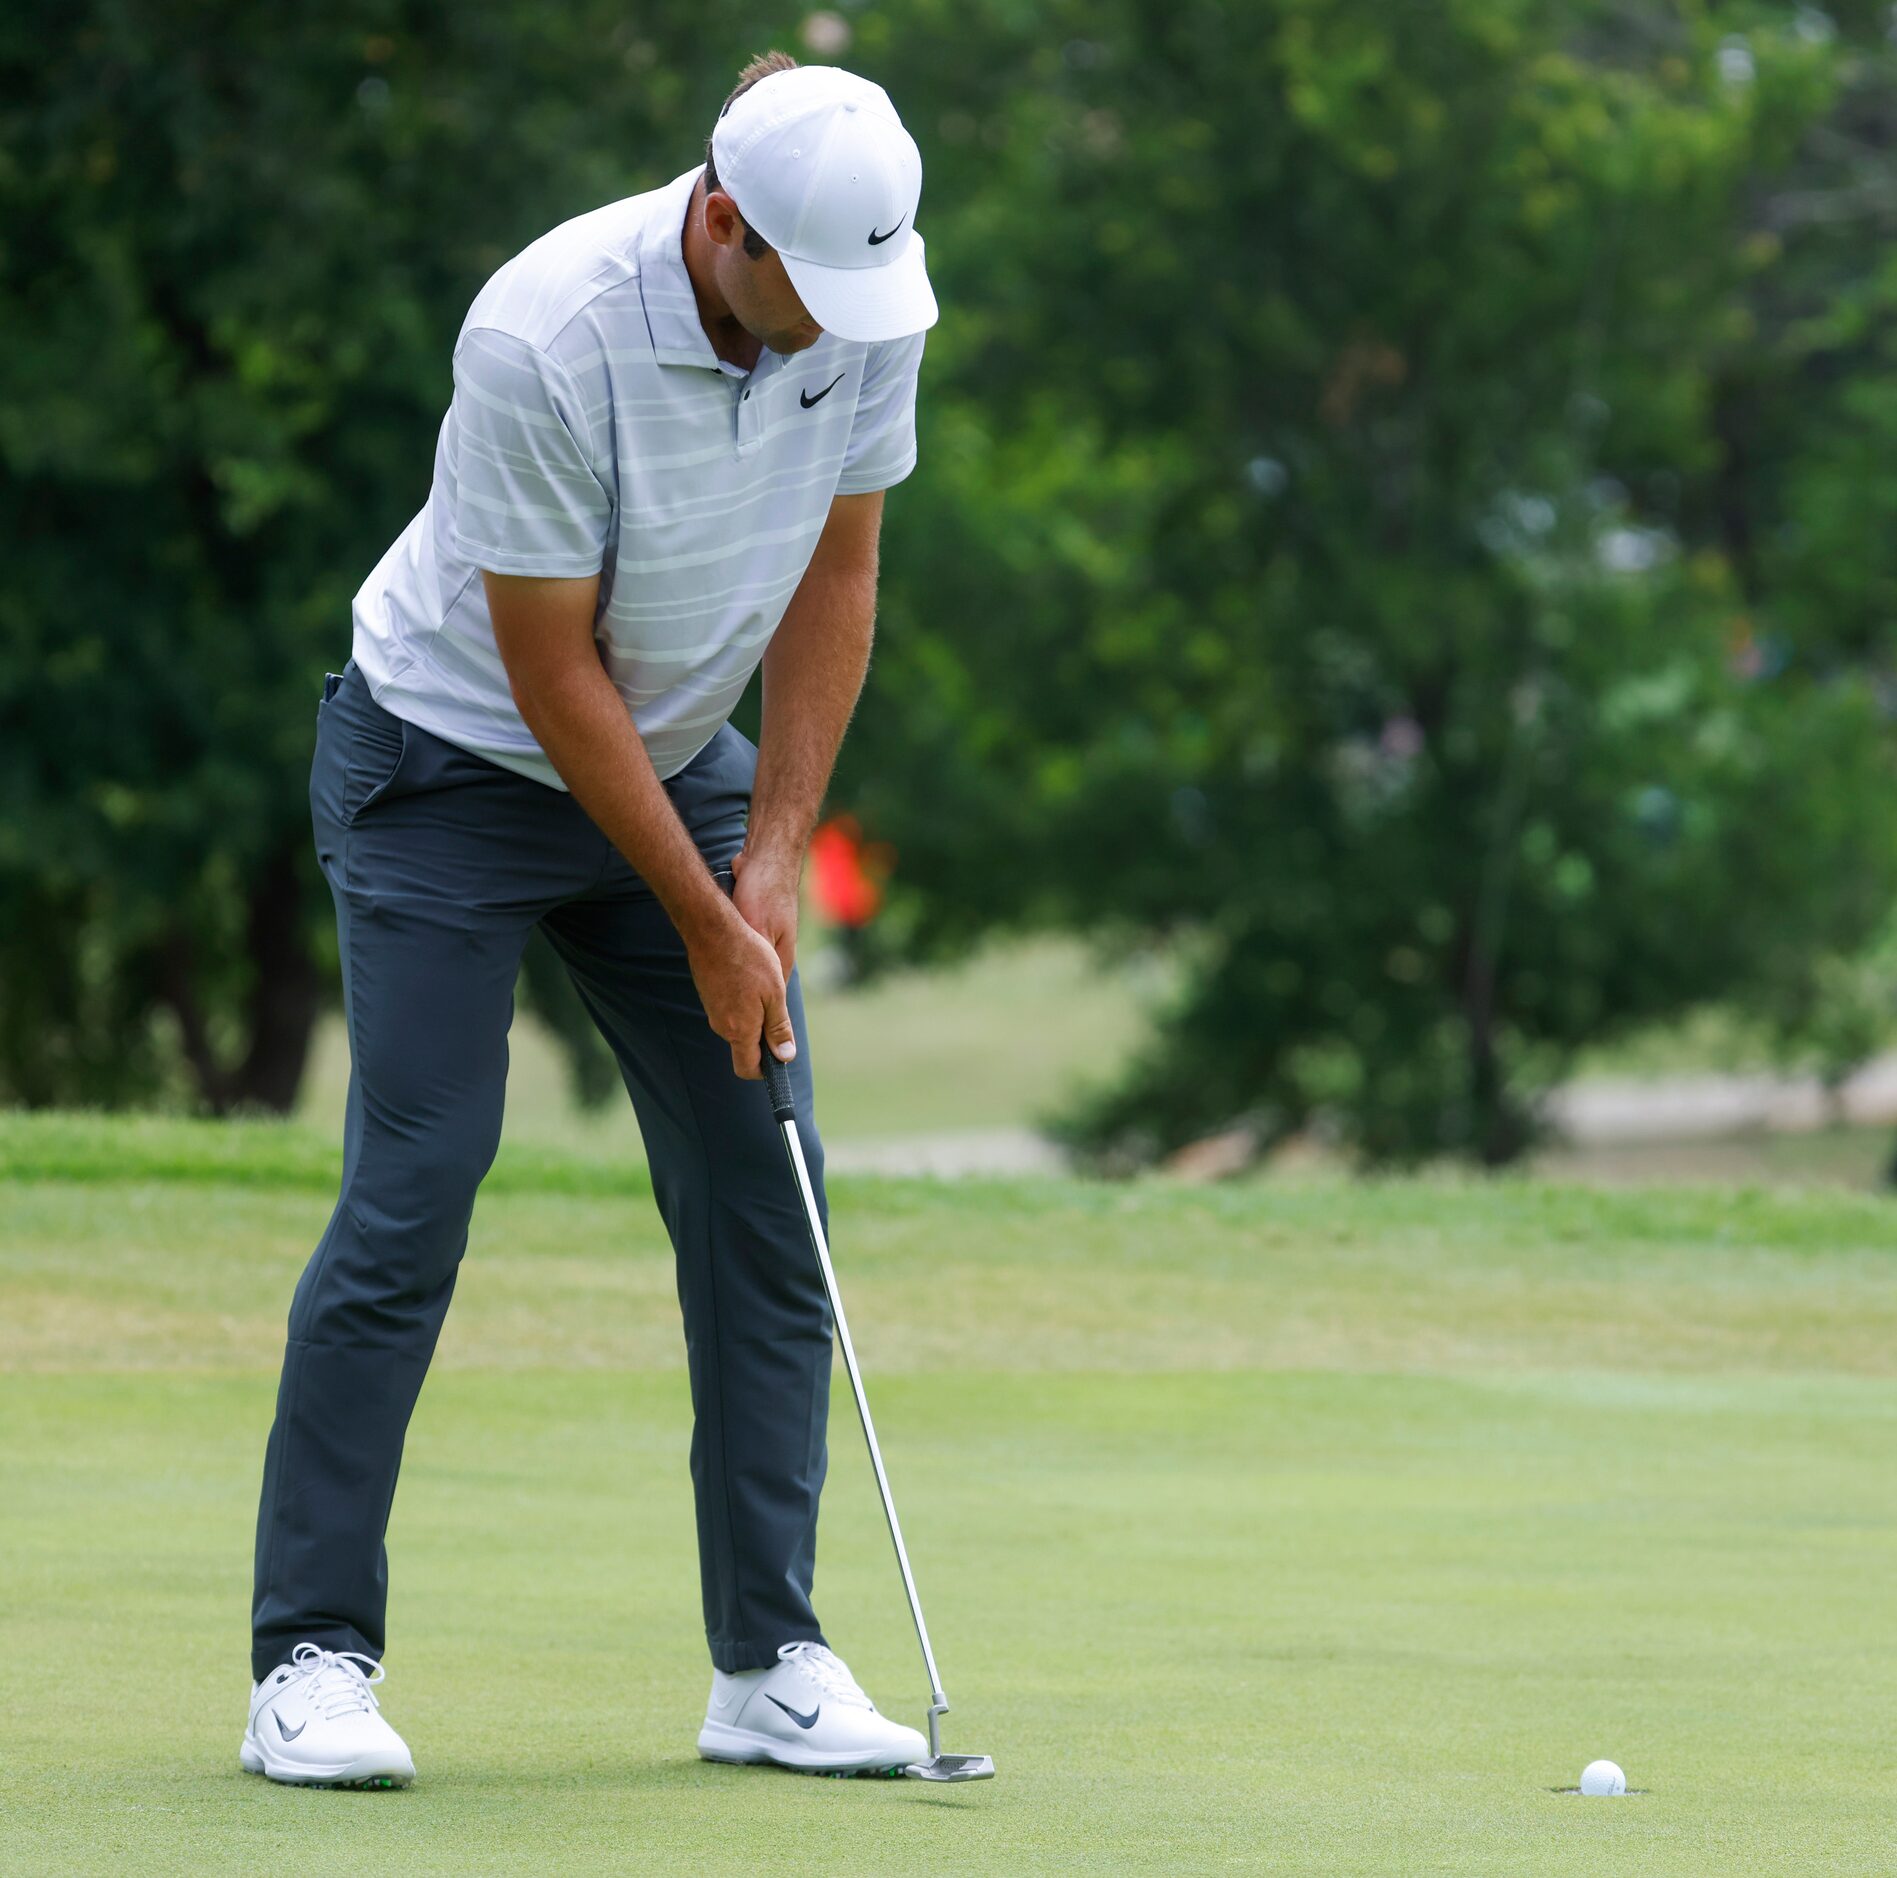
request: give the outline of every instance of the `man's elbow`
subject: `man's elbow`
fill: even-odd
[[[557,716],[571,688],[570,674],[560,667],[549,668],[541,662],[527,661],[507,666],[509,687],[516,709],[529,729],[539,736],[542,726],[551,718]]]
[[[508,675],[510,692],[516,711],[531,730],[537,713],[528,688],[517,675],[510,671]]]

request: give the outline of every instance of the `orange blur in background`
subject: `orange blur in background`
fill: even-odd
[[[810,844],[811,888],[816,907],[824,917],[844,927],[861,928],[873,919],[883,903],[883,884],[893,872],[894,850],[887,842],[864,842],[860,824],[853,815],[843,814],[826,821],[815,831]]]

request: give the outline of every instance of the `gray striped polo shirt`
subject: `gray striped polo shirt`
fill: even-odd
[[[439,434],[430,497],[354,598],[354,656],[379,704],[454,744],[557,788],[565,786],[518,713],[492,631],[479,570],[550,577],[601,574],[595,643],[662,780],[682,770],[727,720],[803,576],[835,495],[877,491],[901,480],[915,465],[914,399],[923,335],[868,346],[830,336],[789,358],[765,349],[750,372],[717,358],[700,321],[681,246],[685,208],[700,171],[695,167],[663,187],[602,207],[551,230],[500,269],[475,298],[455,347],[453,399]]]

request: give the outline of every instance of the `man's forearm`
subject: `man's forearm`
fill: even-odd
[[[622,699],[602,667],[592,663],[527,692],[516,682],[515,697],[523,719],[576,799],[657,896],[687,940],[732,916],[731,906],[666,794]]]
[[[873,637],[876,589],[876,565],[872,559],[806,574],[764,656],[761,735],[746,847],[751,858],[766,857],[800,871],[846,728],[863,686]]]

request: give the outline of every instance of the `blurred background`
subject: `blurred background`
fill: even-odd
[[[1550,1166],[1581,1174],[1885,1183],[1897,1164],[1897,7],[1544,1],[876,0],[819,11],[763,6],[77,4],[21,0],[0,27],[0,1106],[292,1115],[335,1137],[347,1078],[330,905],[311,853],[306,787],[321,677],[348,659],[352,593],[425,497],[458,324],[485,277],[549,226],[689,168],[741,63],[773,45],[883,82],[924,150],[923,226],[943,311],[922,369],[919,470],[889,497],[878,649],[811,870],[803,955],[825,1138],[839,1167],[1142,1169],[1276,1179],[1308,1164]],[[507,1134],[640,1153],[628,1104],[549,952],[523,971]]]

